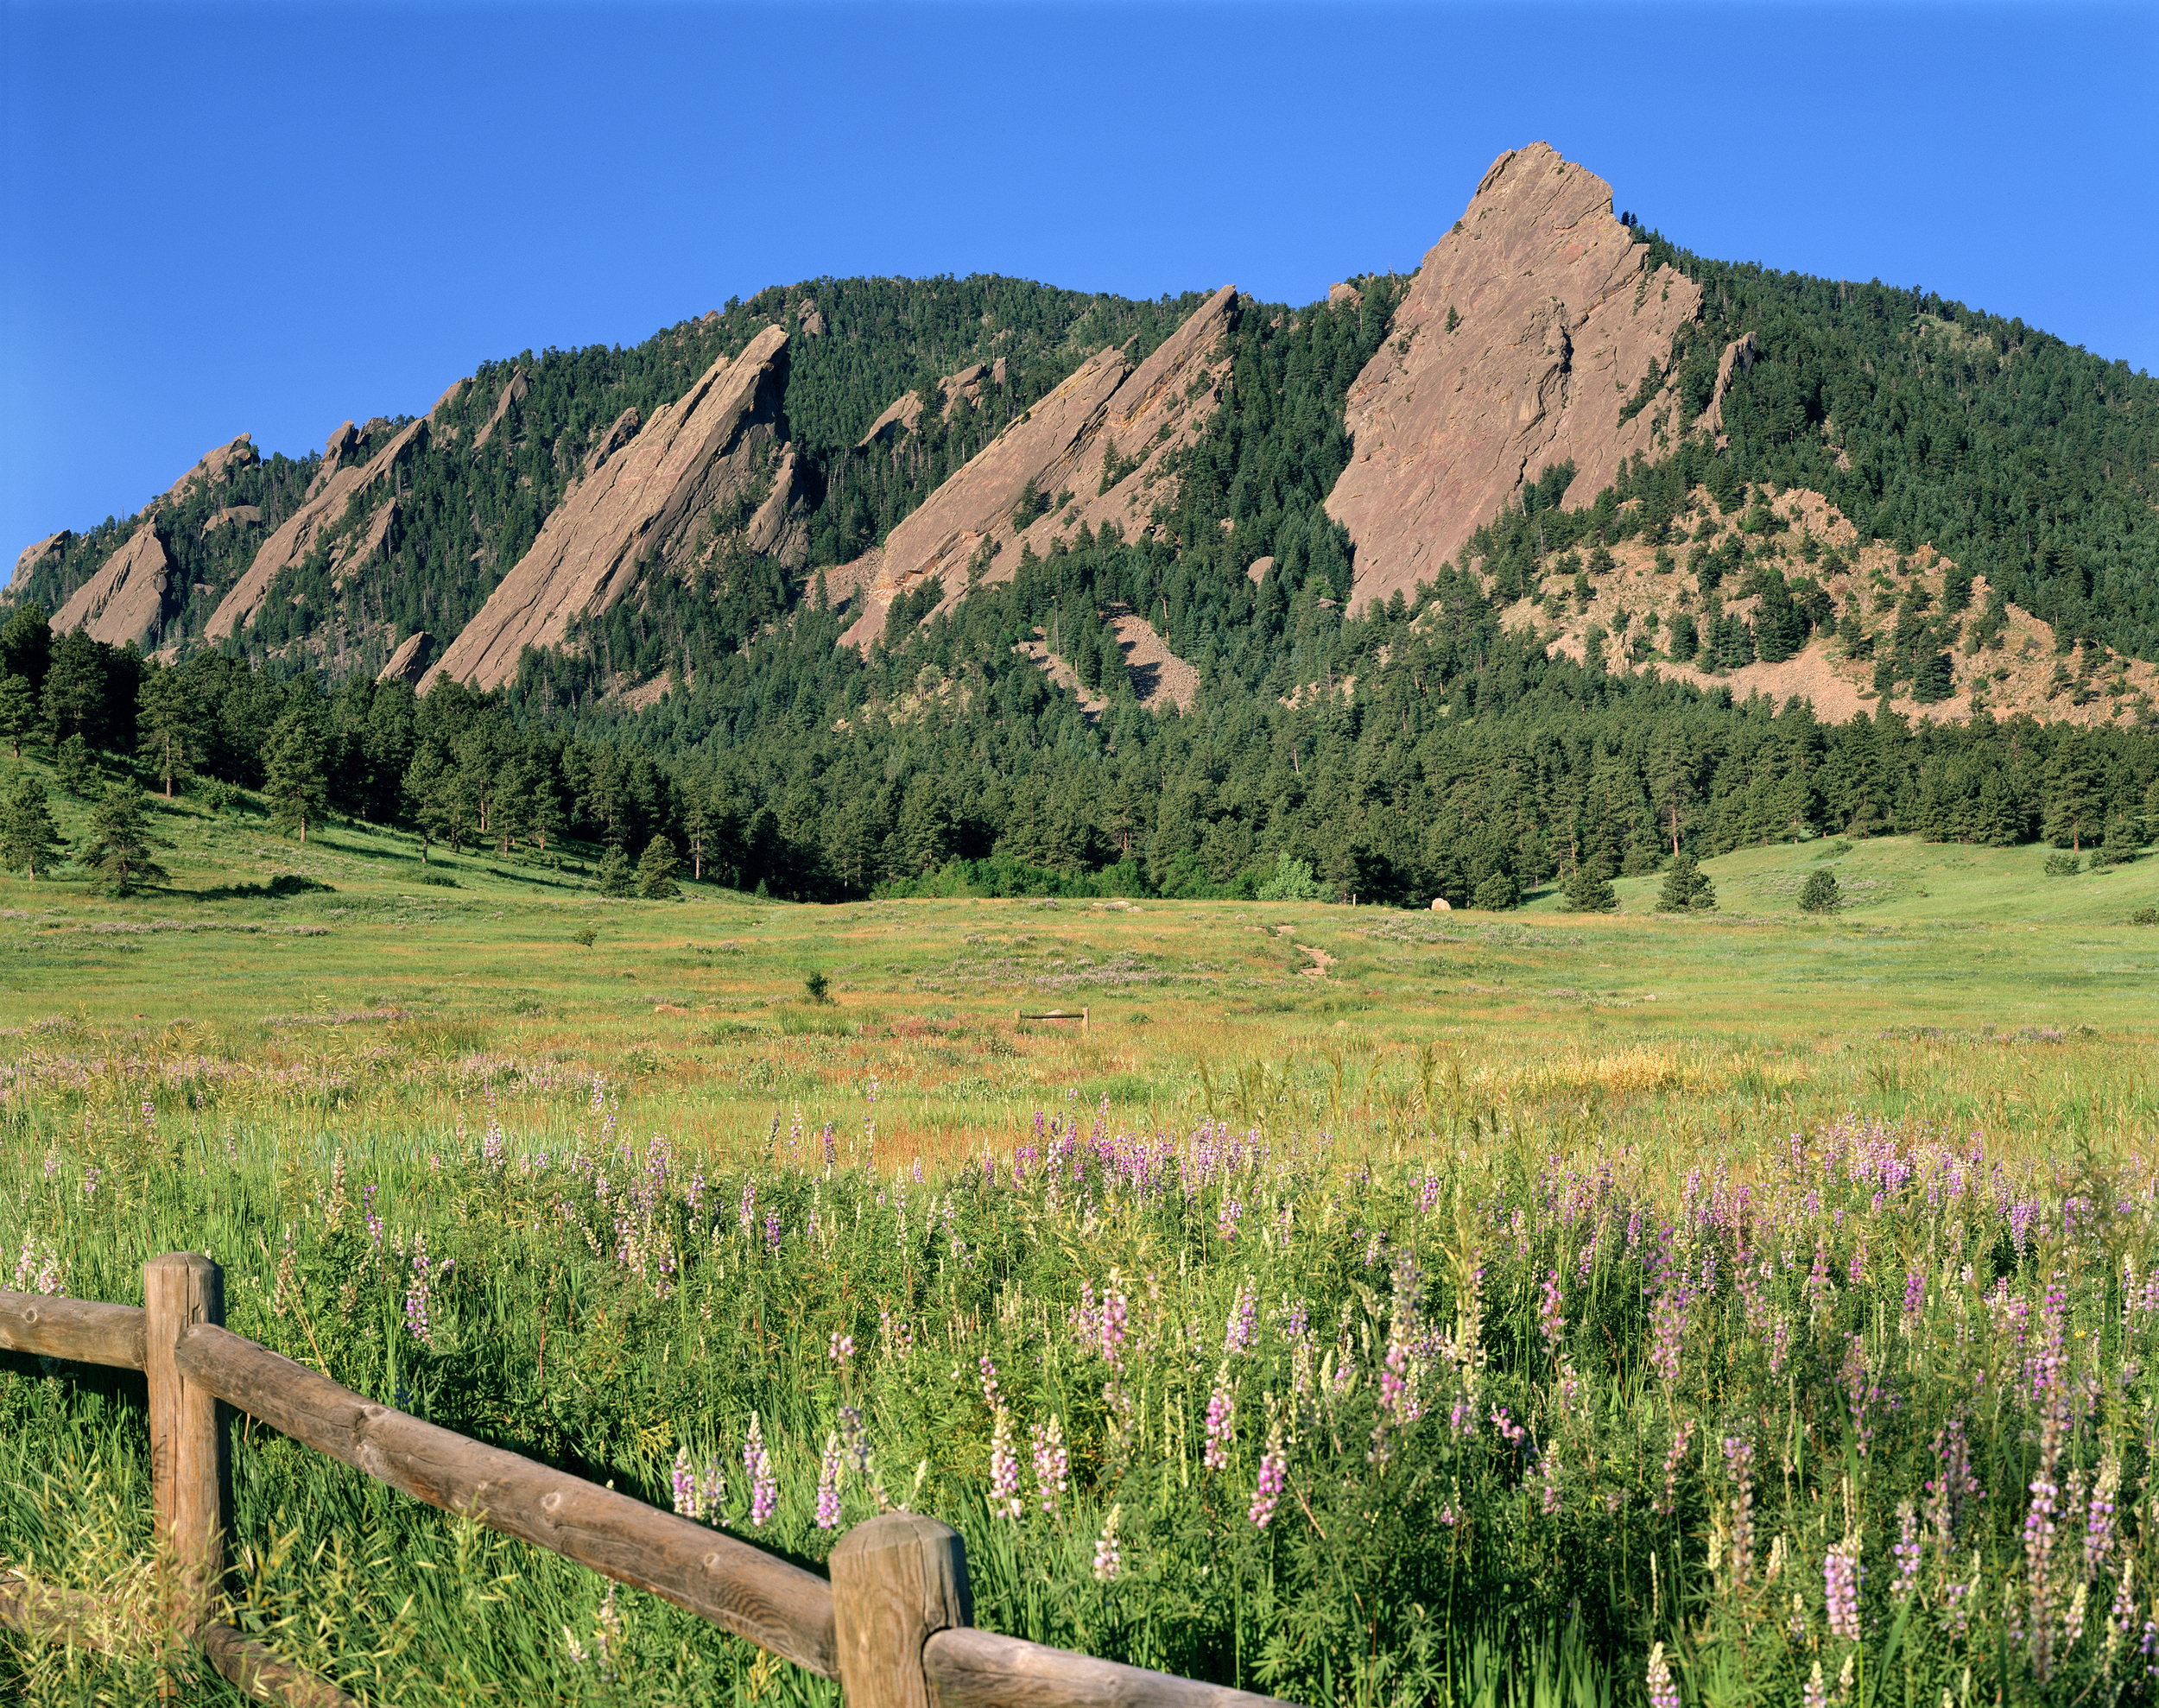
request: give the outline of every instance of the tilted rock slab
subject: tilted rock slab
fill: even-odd
[[[721,501],[749,486],[774,463],[779,434],[787,332],[775,326],[758,333],[738,357],[717,361],[681,399],[657,411],[630,440],[571,490],[548,518],[535,542],[443,655],[438,672],[487,690],[513,679],[524,648],[560,645],[573,622],[604,613],[631,591],[648,561],[668,562],[693,543],[693,533]],[[773,490],[781,492],[780,473],[792,479],[792,459],[781,458]]]
[[[948,478],[889,535],[858,615],[842,642],[865,648],[880,635],[891,602],[934,577],[942,585],[941,610],[965,596],[969,566],[986,546],[993,552],[983,581],[1007,581],[1016,573],[1023,542],[1044,556],[1051,540],[1086,522],[1093,529],[1113,522],[1130,537],[1146,526],[1155,502],[1169,495],[1161,485],[1162,459],[1192,441],[1219,404],[1227,365],[1225,334],[1238,310],[1234,286],[1219,289],[1135,370],[1113,347],[1099,351]],[[1073,502],[1016,531],[1011,516],[1031,479],[1045,500],[1069,490]],[[1111,447],[1121,461],[1138,463],[1105,492],[1098,491],[1105,452]],[[846,566],[832,577],[840,585],[854,582],[856,566]],[[896,421],[909,399],[902,397],[879,421]]]
[[[391,472],[402,458],[425,446],[431,418],[423,416],[410,423],[373,456],[360,464],[348,459],[358,436],[349,421],[330,437],[325,467],[336,464],[326,479],[320,471],[301,508],[289,516],[264,541],[247,571],[221,600],[205,627],[205,638],[216,644],[255,619],[264,606],[271,584],[279,572],[305,560],[326,530],[341,520],[354,493],[366,491]],[[391,520],[377,511],[365,535],[370,550],[379,547]],[[385,500],[384,508],[395,505],[393,497]]]
[[[377,682],[402,681],[416,688],[421,685],[434,648],[432,636],[427,630],[419,630],[408,636],[396,648],[378,674]]]
[[[16,558],[9,589],[9,597],[19,595],[36,565],[50,552],[63,549],[73,536],[72,531],[64,529],[42,538],[22,550]]]
[[[1675,333],[1698,316],[1700,289],[1675,269],[1649,266],[1649,252],[1612,213],[1611,186],[1541,142],[1501,156],[1486,173],[1460,222],[1429,251],[1395,317],[1394,333],[1352,386],[1345,413],[1355,452],[1326,504],[1355,541],[1352,607],[1433,578],[1481,526],[1548,466],[1572,459],[1578,470],[1568,497],[1578,506],[1614,481],[1629,455],[1660,450],[1656,421],[1675,407],[1675,375],[1629,422],[1618,419],[1649,369],[1668,361]],[[1667,421],[1671,440],[1686,425]]]
[[[166,591],[175,567],[153,524],[146,522],[104,564],[67,599],[48,625],[55,634],[85,629],[92,638],[117,647],[131,642],[142,647],[161,626]]]
[[[251,434],[244,432],[229,442],[208,452],[168,489],[166,497],[178,501],[192,483],[199,480],[213,484],[228,478],[231,470],[249,468],[260,461],[259,454],[251,443]]]

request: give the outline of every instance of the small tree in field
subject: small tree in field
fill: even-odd
[[[602,896],[612,899],[627,899],[636,894],[636,873],[620,845],[610,845],[599,870],[599,892]]]
[[[1658,912],[1713,910],[1717,905],[1714,885],[1708,875],[1702,871],[1694,854],[1683,851],[1675,857],[1662,887],[1656,906]]]
[[[309,819],[319,819],[326,805],[327,790],[324,753],[325,734],[320,716],[313,705],[295,700],[277,719],[265,744],[263,793],[271,807],[273,823],[282,831],[296,831],[301,843],[305,844]]]
[[[643,899],[654,900],[680,899],[681,891],[673,876],[679,863],[671,840],[662,833],[653,838],[640,861],[636,875],[637,895]]]
[[[1593,860],[1579,861],[1566,889],[1568,908],[1573,911],[1605,912],[1616,910],[1618,905],[1617,895],[1600,864]]]
[[[1841,892],[1834,875],[1827,870],[1817,870],[1810,874],[1801,891],[1799,904],[1801,910],[1813,914],[1825,914],[1837,911],[1841,906]]]
[[[35,881],[41,863],[48,865],[65,851],[65,845],[50,812],[43,783],[34,773],[22,775],[0,812],[0,857],[9,870],[26,870],[29,879]]]
[[[84,853],[84,862],[96,873],[93,891],[117,896],[126,895],[144,884],[166,880],[169,875],[154,858],[152,850],[173,845],[151,830],[146,818],[142,789],[130,779],[109,785],[92,817],[92,838]]]

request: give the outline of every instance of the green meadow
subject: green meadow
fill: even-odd
[[[2048,876],[2044,851],[1818,839],[1711,860],[1715,913],[1657,914],[1657,878],[1618,880],[1617,912],[1415,913],[1303,903],[951,900],[800,907],[687,883],[677,902],[603,901],[591,849],[539,866],[339,820],[294,842],[239,800],[159,806],[169,882],[119,901],[73,880],[0,879],[0,1285],[139,1303],[145,1256],[200,1249],[225,1264],[231,1325],[375,1397],[686,1510],[815,1567],[845,1526],[893,1505],[938,1514],[966,1533],[983,1624],[1309,1703],[2143,1701],[2151,1568],[2137,1512],[2153,1450],[2153,1028],[2159,859]],[[356,1694],[382,1702],[835,1702],[836,1691],[641,1595],[409,1502],[250,1425],[237,1430],[233,1618]],[[37,1703],[136,1701],[175,1667],[187,1700],[233,1699],[158,1641],[140,1381],[0,1357],[0,1569],[108,1599],[121,1655],[0,1635],[0,1695]],[[1844,905],[1804,914],[1800,889],[1827,868]],[[2049,1530],[2084,1540],[2036,1549],[2027,1520],[2043,1482]]]

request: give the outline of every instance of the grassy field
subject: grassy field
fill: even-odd
[[[2146,1700],[2155,1430],[2154,1007],[2159,861],[2048,878],[2042,851],[1818,841],[1713,860],[1719,914],[1657,916],[1654,879],[1621,881],[1618,915],[1421,914],[1302,904],[909,901],[809,909],[689,886],[681,902],[605,902],[574,857],[559,871],[467,853],[421,868],[412,838],[340,821],[296,845],[241,806],[215,818],[187,801],[163,814],[173,886],[125,901],[0,878],[0,1283],[137,1302],[145,1255],[193,1248],[225,1263],[234,1326],[377,1397],[560,1463],[706,1516],[815,1564],[843,1525],[893,1502],[940,1514],[966,1532],[984,1624],[1316,1702],[1658,1701],[1662,1663],[1686,1701]],[[256,1430],[237,1446],[238,1619],[383,1702],[833,1700],[830,1688],[553,1559],[418,1509]],[[0,1566],[111,1594],[127,1618],[150,1619],[140,1385],[0,1359]],[[129,1667],[0,1637],[0,1693],[47,1702],[135,1699]],[[1798,887],[1827,863],[1849,900],[1833,916],[1800,914]],[[1014,1013],[1086,1007],[1087,1029]]]

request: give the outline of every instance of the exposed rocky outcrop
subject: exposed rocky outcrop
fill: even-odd
[[[116,647],[131,642],[142,647],[156,632],[163,619],[165,598],[174,566],[153,524],[146,521],[97,572],[75,591],[50,621],[56,634],[83,629],[94,639]]]
[[[1354,286],[1345,282],[1338,282],[1329,287],[1326,300],[1330,307],[1343,306],[1359,307],[1363,300],[1363,293]]]
[[[211,485],[229,478],[233,471],[252,466],[261,459],[251,442],[251,434],[244,433],[206,453],[168,489],[167,498],[178,501],[193,484],[199,481]]]
[[[62,530],[41,539],[22,551],[16,560],[9,587],[10,592],[19,592],[41,560],[48,554],[62,550],[73,536],[70,530]]]
[[[378,674],[377,682],[402,681],[416,688],[420,686],[434,649],[433,638],[427,631],[420,630],[408,636],[396,648]]]
[[[362,441],[350,421],[332,435],[326,455],[326,476],[319,472],[301,507],[275,530],[258,550],[247,572],[219,603],[205,628],[206,640],[216,644],[253,620],[262,608],[277,573],[303,560],[344,515],[355,493],[367,493],[405,458],[425,446],[429,418],[422,417],[409,423],[370,459],[356,462],[351,455]],[[379,549],[394,516],[384,516],[396,502],[389,498],[375,511],[360,537],[367,552]],[[356,552],[340,553],[340,564],[355,560]]]
[[[635,437],[641,426],[641,413],[633,406],[624,409],[590,447],[583,461],[583,472],[588,477],[603,465],[610,456],[627,444]]]
[[[201,531],[205,538],[220,528],[238,523],[252,523],[260,522],[262,513],[259,507],[251,503],[227,507],[214,513],[204,522]]]
[[[977,363],[939,379],[935,389],[943,417],[948,421],[962,404],[978,402],[985,386],[1003,386],[1003,360],[997,362],[994,376],[990,366]],[[924,409],[923,395],[919,389],[903,393],[878,416],[858,443],[857,450],[866,450],[881,441],[895,445],[915,430]]]
[[[1100,351],[951,477],[890,532],[845,642],[864,647],[879,634],[892,599],[935,578],[947,606],[964,595],[972,569],[989,582],[1010,579],[1024,547],[1045,555],[1051,540],[1086,524],[1095,530],[1111,523],[1130,537],[1146,528],[1155,503],[1170,495],[1161,488],[1162,459],[1190,443],[1219,402],[1226,359],[1225,335],[1238,312],[1238,294],[1225,285],[1135,369],[1115,348]],[[1032,519],[1013,514],[1031,484],[1048,511]],[[852,566],[835,572],[835,580],[854,580]]]
[[[647,566],[670,566],[687,558],[701,544],[700,533],[715,509],[771,474],[775,495],[792,488],[793,459],[779,446],[779,429],[787,332],[775,326],[757,334],[738,357],[718,360],[683,396],[657,412],[629,444],[572,488],[546,522],[534,544],[446,651],[440,667],[458,680],[490,689],[512,678],[525,648],[560,645],[573,621],[602,614],[630,592]],[[792,496],[778,500],[783,514]]]
[[[826,332],[826,323],[814,298],[804,298],[798,309],[798,322],[803,333],[809,337],[820,337]]]
[[[1577,471],[1571,493],[1579,503],[1610,484],[1632,452],[1654,453],[1687,424],[1672,421],[1675,389],[1669,380],[1623,422],[1643,376],[1668,361],[1675,333],[1696,319],[1700,294],[1694,282],[1669,267],[1650,268],[1649,250],[1611,213],[1610,185],[1540,142],[1501,156],[1488,171],[1459,222],[1430,250],[1395,317],[1395,335],[1373,357],[1350,391],[1345,418],[1356,450],[1326,504],[1356,543],[1352,604],[1408,590],[1457,553],[1471,534],[1548,466],[1572,459]]]
[[[1743,375],[1750,370],[1761,348],[1755,332],[1751,331],[1726,345],[1722,352],[1711,400],[1701,418],[1701,427],[1717,436],[1719,446],[1724,445],[1722,405],[1730,391],[1735,370]]]
[[[529,379],[522,365],[516,368],[499,395],[488,420],[475,437],[472,448],[476,451],[485,446],[496,433],[510,408],[529,393]]]

